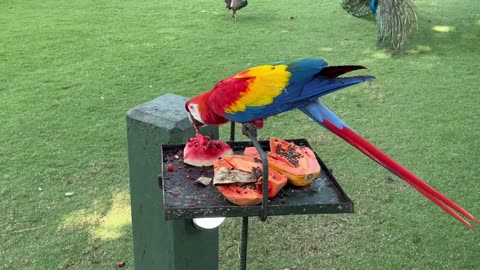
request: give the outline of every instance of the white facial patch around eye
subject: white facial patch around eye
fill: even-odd
[[[198,109],[198,105],[194,104],[190,104],[189,107],[190,114],[189,117],[191,116],[192,117],[196,120],[203,123]],[[192,118],[191,120],[193,120]]]
[[[190,113],[186,113],[188,114],[188,116],[190,123],[193,123],[193,121],[192,117]]]

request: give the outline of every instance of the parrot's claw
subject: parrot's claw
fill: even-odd
[[[242,134],[250,138],[253,138],[251,137],[257,138],[258,135],[257,128],[253,123],[243,123],[242,126]]]

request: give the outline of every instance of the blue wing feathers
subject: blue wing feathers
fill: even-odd
[[[321,59],[302,59],[291,62],[280,62],[275,64],[287,64],[287,69],[291,74],[289,83],[280,95],[275,98],[271,104],[265,106],[249,107],[243,112],[238,112],[234,114],[226,114],[225,117],[231,121],[240,122],[248,122],[253,120],[266,118],[280,113],[299,108],[305,113],[314,119],[323,116],[328,115],[332,118],[333,113],[317,101],[322,96],[347,87],[353,85],[370,80],[375,78],[371,76],[337,77],[353,70],[364,69],[364,66],[333,66],[329,67],[327,63]],[[310,103],[319,104],[314,106],[310,108]]]

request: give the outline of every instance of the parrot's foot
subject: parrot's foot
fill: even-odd
[[[242,126],[242,134],[250,138],[252,137],[257,138],[258,134],[257,131],[257,127],[252,123],[243,123]]]

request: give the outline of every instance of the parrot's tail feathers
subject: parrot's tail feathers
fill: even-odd
[[[426,197],[436,204],[446,212],[472,230],[474,227],[465,219],[468,219],[476,223],[480,223],[477,219],[457,204],[435,189],[430,186],[405,168],[400,164],[381,151],[368,141],[351,129],[340,119],[320,102],[316,102],[305,106],[300,109],[317,122],[358,149],[363,153],[404,180]]]
[[[352,130],[347,127],[339,129],[332,123],[325,119],[324,126],[325,126],[334,133],[354,146],[362,152],[404,180],[417,190],[452,216],[461,222],[469,228],[473,230],[473,226],[469,222],[465,220],[464,217],[477,223],[480,222],[469,213],[444,195],[427,184],[377,148]],[[465,217],[458,215],[459,213]]]
[[[347,65],[345,66],[329,66],[322,68],[320,72],[316,75],[319,76],[324,76],[330,78],[335,78],[346,73],[353,71],[362,69],[366,69],[366,67],[358,65]]]

